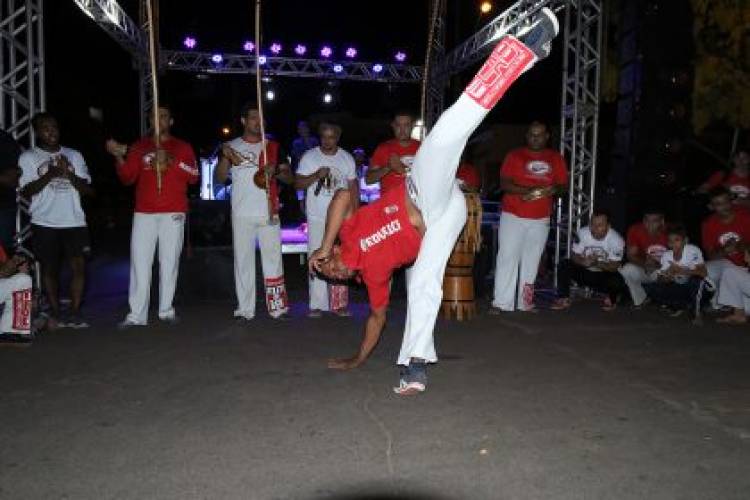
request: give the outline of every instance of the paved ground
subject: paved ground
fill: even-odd
[[[27,349],[0,347],[0,499],[238,498],[249,499],[543,499],[750,499],[750,330],[710,325],[698,328],[652,311],[603,313],[592,303],[581,303],[570,313],[481,317],[465,324],[441,322],[436,331],[441,362],[430,371],[430,390],[420,398],[400,399],[391,394],[404,311],[403,300],[395,302],[385,335],[372,360],[362,369],[344,374],[325,370],[325,357],[351,353],[358,343],[366,308],[359,304],[354,319],[305,320],[301,277],[293,278],[294,320],[280,324],[262,316],[246,326],[229,319],[232,303],[224,298],[182,298],[180,327],[155,326],[125,333],[114,330],[124,306],[123,264],[104,262],[88,306],[96,325],[88,331],[48,333]]]

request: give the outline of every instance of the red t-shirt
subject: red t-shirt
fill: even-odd
[[[627,247],[637,247],[641,256],[649,256],[657,262],[660,262],[662,254],[667,251],[668,237],[664,230],[655,235],[650,234],[646,229],[644,224],[641,222],[631,226],[628,230],[626,238]]]
[[[369,168],[374,169],[387,167],[390,156],[394,154],[400,157],[401,162],[408,167],[412,166],[414,158],[420,146],[420,142],[412,139],[410,139],[406,146],[402,146],[397,139],[392,139],[381,144],[377,147],[372,156]],[[384,193],[397,186],[403,181],[404,176],[391,171],[386,174],[381,178],[380,183],[381,193]]]
[[[363,281],[367,288],[371,309],[380,309],[388,305],[389,297],[389,281],[394,270],[415,260],[418,254],[422,237],[409,221],[406,205],[406,196],[405,183],[402,182],[394,189],[383,194],[379,200],[356,211],[353,216],[345,220],[339,233],[341,244],[342,260],[349,269],[359,270]]]
[[[718,171],[711,175],[705,184],[710,189],[714,188],[721,185],[725,186],[736,198],[742,199],[746,199],[750,198],[750,176],[744,176],[737,175],[733,170],[728,173],[722,171]]]
[[[457,178],[462,180],[467,186],[478,190],[481,186],[481,181],[479,173],[475,166],[467,162],[462,162],[459,166],[456,175]]]
[[[746,244],[750,244],[750,212],[744,209],[736,208],[734,210],[735,215],[733,221],[727,224],[721,222],[716,214],[710,216],[703,222],[702,229],[702,242],[704,250],[709,254],[714,251],[724,246],[728,240],[733,239]],[[739,251],[729,255],[726,257],[738,266],[745,266],[743,251]]]
[[[513,150],[507,155],[500,170],[500,176],[511,179],[518,185],[528,187],[546,187],[556,185],[566,185],[568,181],[568,173],[564,158],[556,150],[548,149],[533,151],[525,147]],[[506,193],[503,198],[502,210],[523,218],[538,219],[549,217],[552,211],[553,197],[547,197],[531,201],[524,201],[521,194],[514,194]]]
[[[200,176],[192,148],[188,143],[173,137],[161,143],[161,147],[173,156],[173,160],[168,167],[162,174],[162,191],[158,194],[156,173],[151,164],[155,154],[155,145],[152,137],[147,137],[138,141],[130,148],[124,164],[117,168],[117,173],[121,181],[127,185],[136,184],[135,201],[135,212],[152,213],[186,212],[188,208],[187,193],[187,185],[198,183]]]

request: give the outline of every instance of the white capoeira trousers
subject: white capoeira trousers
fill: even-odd
[[[408,180],[416,191],[416,203],[421,212],[426,228],[417,258],[411,270],[407,285],[407,318],[398,364],[407,366],[413,357],[429,362],[437,362],[434,345],[433,330],[442,298],[442,285],[445,268],[453,247],[467,219],[465,200],[455,179],[460,158],[469,137],[515,79],[532,66],[536,59],[530,51],[514,39],[507,37],[500,42],[467,88],[453,105],[444,111],[417,151]]]
[[[619,271],[623,278],[628,288],[634,305],[639,306],[643,304],[647,297],[647,293],[642,285],[645,283],[652,283],[656,282],[656,273],[646,273],[644,268],[635,264],[628,262],[619,269]]]
[[[348,301],[348,288],[344,285],[331,285],[327,281],[320,279],[316,274],[309,276],[309,309],[313,310],[330,311],[336,308],[345,308]],[[308,238],[308,259],[315,250],[321,246],[325,231],[325,219],[322,219],[308,216],[307,220]],[[333,290],[335,296],[333,305],[331,303],[331,296]]]
[[[256,298],[256,238],[260,247],[262,270],[264,278],[266,301],[269,314],[273,317],[278,317],[288,311],[288,303],[284,280],[281,244],[281,228],[279,224],[269,224],[267,217],[253,217],[237,216],[233,214],[232,219],[235,283],[238,306],[233,316],[251,319],[255,316]]]
[[[148,323],[148,311],[150,299],[153,259],[158,246],[159,276],[159,304],[158,315],[162,320],[174,317],[175,313],[173,302],[178,275],[180,258],[184,240],[185,213],[177,212],[168,213],[134,213],[131,239],[131,251],[129,297],[130,312],[126,320],[132,323],[144,325]]]
[[[736,309],[743,309],[746,315],[750,315],[750,272],[745,268],[735,266],[733,267],[726,267],[721,276],[721,284],[719,288],[718,299],[719,305],[725,306],[729,306]]]
[[[0,320],[0,333],[10,333],[14,334],[27,335],[31,333],[32,284],[32,280],[30,276],[26,274],[19,273],[7,278],[0,279],[0,301],[3,305],[3,311]]]
[[[731,261],[727,259],[716,259],[706,262],[706,266],[708,278],[712,281],[716,289],[719,293],[714,293],[711,300],[711,306],[715,309],[719,309],[719,296],[722,284],[721,282],[725,273],[729,269],[742,269]]]
[[[516,307],[520,310],[529,310],[533,308],[534,285],[537,275],[540,261],[549,233],[549,218],[537,219],[522,218],[510,213],[502,212],[500,219],[498,233],[498,250],[495,270],[493,307],[506,311],[513,311]]]

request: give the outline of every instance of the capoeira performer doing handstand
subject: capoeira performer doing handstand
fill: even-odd
[[[454,179],[461,154],[469,137],[514,81],[537,61],[549,55],[551,41],[558,32],[558,23],[552,11],[544,8],[518,37],[506,36],[496,46],[489,58],[457,101],[444,112],[417,152],[409,175],[400,186],[387,192],[375,203],[354,211],[350,191],[343,190],[336,193],[327,213],[325,233],[321,247],[312,254],[309,263],[311,272],[316,271],[331,279],[346,280],[358,274],[367,287],[371,311],[366,324],[364,338],[358,353],[350,358],[329,360],[329,367],[335,369],[351,369],[363,363],[376,345],[386,321],[390,276],[395,269],[414,262],[407,288],[408,298],[406,324],[398,363],[401,367],[401,380],[396,392],[403,395],[420,393],[426,389],[426,363],[437,362],[433,339],[433,330],[442,297],[442,283],[445,267],[455,242],[466,221],[465,199]]]

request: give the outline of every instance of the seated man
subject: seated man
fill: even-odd
[[[732,308],[732,312],[728,316],[718,319],[717,322],[729,324],[747,324],[750,313],[750,273],[747,267],[743,268],[739,267],[726,268],[721,277],[721,287],[719,288],[718,301],[720,305]],[[750,249],[746,248],[744,252],[745,265],[750,266]]]
[[[667,307],[672,316],[678,316],[687,310],[695,310],[697,315],[701,301],[706,297],[704,292],[706,288],[704,280],[708,276],[702,253],[697,246],[689,244],[685,228],[681,225],[674,225],[668,231],[668,249],[661,257],[660,269],[656,274],[656,282],[644,284],[648,294],[656,303]]]
[[[628,229],[626,240],[626,257],[628,261],[619,271],[622,275],[629,290],[634,306],[639,308],[647,300],[647,294],[643,287],[643,283],[654,283],[656,272],[660,267],[661,257],[667,249],[667,235],[665,230],[664,215],[662,210],[650,209],[645,211],[642,222],[635,224]]]
[[[626,289],[626,285],[622,276],[618,271],[623,257],[624,243],[622,238],[610,225],[608,213],[601,211],[594,211],[590,225],[580,229],[577,234],[577,240],[572,246],[572,254],[570,259],[561,262],[558,272],[558,297],[552,306],[552,310],[565,310],[571,306],[570,291],[571,280],[581,286],[587,286],[599,292],[606,294],[602,308],[606,311],[613,311]]]
[[[363,363],[376,344],[385,324],[391,274],[399,267],[415,261],[407,287],[408,299],[406,325],[398,364],[402,366],[400,386],[394,390],[399,394],[415,394],[426,389],[425,362],[437,362],[433,339],[433,329],[442,298],[442,283],[445,267],[453,246],[466,220],[466,204],[455,179],[460,156],[470,135],[499,100],[513,81],[538,60],[549,55],[550,42],[557,32],[557,20],[551,11],[544,8],[522,36],[524,43],[511,36],[502,39],[473,80],[454,104],[444,112],[418,150],[409,175],[383,193],[377,202],[354,211],[350,191],[338,191],[329,207],[324,237],[320,248],[310,257],[310,269],[333,279],[351,279],[356,273],[367,286],[371,310],[365,329],[365,335],[358,353],[351,358],[329,360],[329,368],[350,369]],[[334,245],[338,236],[341,245]]]
[[[0,318],[0,342],[28,342],[32,341],[31,329],[32,283],[26,259],[21,256],[17,255],[9,259],[0,245],[0,302],[3,306],[2,316]]]
[[[729,191],[723,187],[717,187],[709,193],[710,202],[709,206],[714,213],[705,220],[702,225],[702,245],[708,260],[706,265],[709,278],[717,288],[721,289],[721,279],[726,268],[744,267],[744,252],[750,241],[750,211],[732,204],[732,197]],[[718,294],[712,300],[713,309],[718,309]]]

